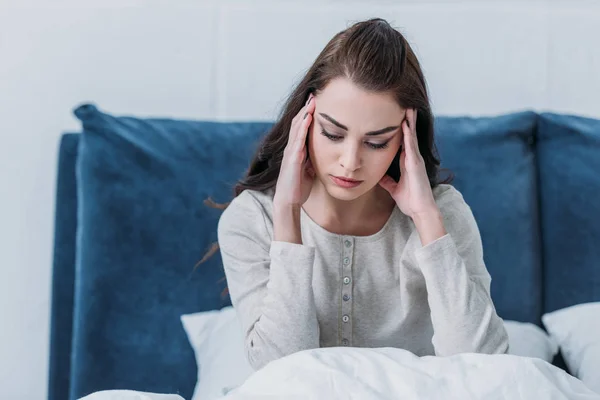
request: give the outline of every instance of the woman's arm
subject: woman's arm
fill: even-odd
[[[289,206],[284,208],[274,208],[273,221],[274,241],[293,243],[302,245],[302,243],[300,222],[301,206]]]
[[[319,331],[312,287],[314,248],[295,243],[280,241],[271,241],[271,237],[266,227],[264,210],[258,201],[246,190],[232,201],[219,220],[218,239],[231,300],[242,325],[245,336],[245,348],[250,365],[255,369],[259,369],[271,361],[301,350],[319,347]]]
[[[443,221],[443,217],[440,211],[436,208],[431,212],[415,215],[414,215],[412,219],[419,235],[422,246],[425,246],[434,241],[446,235],[447,233]]]
[[[448,233],[417,249],[414,253],[414,260],[422,272],[425,280],[434,333],[432,341],[437,355],[443,356],[466,352],[487,353],[506,353],[508,349],[508,337],[503,321],[497,314],[490,295],[491,278],[484,264],[480,233],[470,208],[458,191],[452,188],[441,202],[440,208],[444,226]]]

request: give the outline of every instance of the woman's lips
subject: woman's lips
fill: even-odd
[[[362,182],[363,181],[349,180],[348,180],[342,177],[338,177],[336,176],[330,175],[331,178],[334,183],[339,186],[345,188],[352,188],[357,186],[361,184]]]

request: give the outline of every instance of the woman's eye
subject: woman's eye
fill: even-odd
[[[366,145],[373,149],[382,149],[387,147],[389,142],[390,141],[383,143],[377,143],[365,142]],[[329,140],[336,141],[343,139],[343,136],[332,135],[327,132],[323,130],[321,132],[323,136],[327,137]]]
[[[374,149],[382,149],[387,147],[389,142],[387,142],[379,144],[367,142],[367,145]]]
[[[323,130],[322,131],[322,135],[333,141],[336,141],[341,139],[342,137],[340,136],[332,135]]]

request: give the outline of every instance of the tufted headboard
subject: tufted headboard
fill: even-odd
[[[82,132],[62,135],[58,155],[52,300],[49,399],[73,399],[101,389],[129,389],[179,394],[189,399],[197,377],[194,356],[178,318],[181,314],[216,309],[229,305],[219,253],[197,268],[193,267],[215,240],[219,211],[205,206],[202,201],[209,196],[219,203],[230,200],[232,184],[245,170],[259,140],[271,125],[265,122],[224,123],[112,116],[87,103],[74,110],[83,127]],[[473,210],[481,232],[486,264],[492,276],[492,296],[501,318],[539,324],[543,313],[582,302],[600,300],[600,200],[600,122],[579,117],[522,112],[493,117],[437,117],[436,132],[442,166],[454,172],[456,185]]]

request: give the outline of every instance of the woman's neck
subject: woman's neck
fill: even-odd
[[[378,232],[385,224],[389,218],[395,206],[395,202],[391,197],[388,192],[376,185],[372,190],[353,200],[349,201],[337,199],[331,196],[320,182],[316,181],[306,202],[303,206],[304,210],[312,220],[328,231],[340,234],[362,236],[366,236]]]

